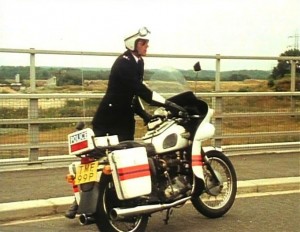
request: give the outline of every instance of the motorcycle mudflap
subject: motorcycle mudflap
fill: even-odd
[[[78,213],[81,214],[92,214],[96,212],[97,203],[99,194],[99,183],[97,182],[92,183],[94,184],[93,188],[89,191],[81,192],[80,202],[79,204]]]

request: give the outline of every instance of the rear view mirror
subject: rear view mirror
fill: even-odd
[[[196,72],[201,71],[201,69],[200,62],[198,62],[193,66],[194,68],[195,73]]]

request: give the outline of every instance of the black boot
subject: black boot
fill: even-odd
[[[78,207],[77,201],[75,199],[74,201],[68,210],[67,212],[66,210],[65,217],[70,219],[74,219],[77,213]]]

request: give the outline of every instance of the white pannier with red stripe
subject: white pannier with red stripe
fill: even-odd
[[[116,150],[108,155],[110,164],[112,169],[113,178],[117,193],[118,198],[121,200],[128,199],[149,194],[151,193],[151,178],[146,149],[143,147],[138,147],[134,148],[120,150]]]

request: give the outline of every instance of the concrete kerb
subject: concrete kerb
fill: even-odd
[[[300,177],[287,177],[285,178],[277,178],[261,179],[242,181],[238,181],[238,194],[251,193],[260,193],[278,191],[300,190]]]
[[[75,197],[71,196],[66,196],[68,197],[53,198],[41,200],[37,200],[25,201],[17,202],[5,203],[0,204],[0,223],[18,219],[40,216],[45,216],[64,213],[73,201]],[[242,181],[238,181],[238,194],[257,193],[262,193],[279,191],[300,190],[300,177],[288,177],[286,178],[277,178],[265,179]]]
[[[0,222],[13,220],[32,217],[41,216],[45,216],[52,215],[64,212],[71,204],[74,200],[74,197],[70,196],[66,197],[35,200],[4,203],[0,204]]]

